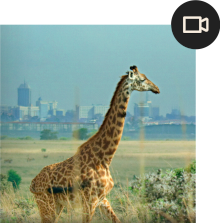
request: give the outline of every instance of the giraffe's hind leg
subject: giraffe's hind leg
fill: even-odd
[[[98,201],[98,197],[96,196],[92,197],[90,194],[90,192],[87,188],[87,191],[86,189],[82,195],[82,200],[83,214],[82,219],[83,221],[81,222],[86,223],[90,223],[92,220],[92,218],[94,214]]]
[[[62,210],[63,209],[61,205],[57,204],[53,196],[52,195],[44,194],[35,194],[35,198],[38,206],[41,218],[41,223],[54,223],[56,219],[56,215],[58,214],[59,216]],[[59,211],[59,213],[56,212]]]
[[[120,221],[117,217],[112,208],[109,202],[105,197],[99,206],[101,210],[102,213],[115,223],[120,223]]]

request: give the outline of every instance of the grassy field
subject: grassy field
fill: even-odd
[[[144,142],[136,141],[121,141],[111,165],[111,173],[115,183],[119,183],[123,186],[126,186],[128,181],[132,180],[134,175],[139,175],[144,172],[151,172],[158,169],[164,170],[173,168],[184,167],[189,164],[192,159],[195,159],[195,141],[142,141]],[[20,192],[24,197],[31,195],[29,191],[29,186],[31,181],[40,171],[45,166],[62,161],[74,155],[77,149],[84,141],[63,141],[59,140],[55,141],[25,140],[2,140],[1,145],[1,173],[6,174],[8,170],[13,169],[22,177],[22,181],[20,185]],[[12,163],[4,163],[8,159],[12,159]],[[41,151],[42,147],[46,149],[46,153]],[[35,158],[31,161],[27,161],[28,158]],[[44,158],[45,155],[49,157]]]
[[[121,141],[111,165],[111,173],[114,179],[115,185],[108,198],[117,216],[122,222],[131,223],[136,222],[140,223],[145,222],[154,223],[153,216],[154,216],[147,206],[143,205],[139,197],[132,193],[127,189],[134,175],[138,176],[142,173],[152,172],[162,168],[162,170],[183,167],[187,166],[195,157],[195,141]],[[74,155],[77,149],[84,141],[63,141],[59,140],[55,141],[25,140],[1,140],[1,173],[6,174],[11,169],[15,170],[22,178],[19,190],[15,194],[12,189],[11,192],[5,193],[1,196],[0,209],[0,220],[2,223],[15,222],[31,222],[35,223],[40,222],[40,218],[38,208],[32,194],[30,193],[29,188],[31,180],[37,175],[44,166],[49,165],[53,163],[62,161]],[[82,216],[82,209],[73,209],[65,208],[58,222],[81,222]],[[195,222],[195,212],[188,202],[186,206],[188,208],[187,217],[190,221],[184,220],[182,222]],[[92,222],[97,223],[106,222],[106,219],[97,208],[94,216]],[[163,213],[161,212],[156,222],[167,222],[167,217],[163,218]],[[8,158],[12,160],[11,163],[5,162]],[[42,148],[46,149],[46,153],[41,151]],[[33,158],[32,162],[27,160]],[[179,222],[174,220],[171,222]]]

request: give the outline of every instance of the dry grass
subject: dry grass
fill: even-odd
[[[188,165],[192,159],[195,159],[195,141],[144,141],[140,142],[136,141],[121,141],[118,149],[111,165],[111,173],[115,182],[119,187],[114,187],[108,198],[111,202],[113,208],[119,218],[125,222],[145,222],[146,218],[150,223],[150,211],[142,207],[139,201],[136,197],[120,187],[127,188],[130,180],[132,180],[134,175],[139,175],[142,168],[145,172],[151,172],[160,169],[164,170],[166,169],[184,167]],[[45,166],[53,163],[62,161],[72,156],[84,141],[35,141],[3,140],[1,147],[1,173],[6,174],[9,169],[14,169],[22,178],[20,188],[16,194],[12,193],[3,195],[0,203],[3,213],[1,222],[40,222],[39,214],[37,207],[29,190],[29,186],[31,181],[40,171]],[[81,210],[77,210],[65,209],[58,222],[81,222]],[[21,208],[16,208],[15,200],[26,200],[34,205],[28,216]],[[104,218],[97,208],[96,213],[92,222],[103,222]],[[7,159],[12,159],[12,163],[3,163]],[[27,157],[35,159],[27,163]],[[41,148],[46,148],[46,152],[41,152]],[[44,158],[45,154],[49,157]],[[140,165],[142,162],[142,167]],[[8,219],[5,221],[3,219]]]

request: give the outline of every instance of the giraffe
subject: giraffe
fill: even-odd
[[[96,134],[90,138],[77,149],[75,155],[62,162],[57,163],[44,167],[41,171],[32,181],[30,187],[30,191],[34,194],[40,213],[42,223],[48,223],[57,222],[64,206],[70,205],[73,207],[77,206],[81,202],[83,210],[83,215],[82,219],[84,223],[91,222],[96,207],[99,206],[102,213],[106,215],[113,222],[119,223],[120,222],[106,197],[113,187],[114,183],[109,169],[112,159],[118,147],[122,135],[128,102],[131,94],[133,90],[142,91],[151,91],[156,94],[160,93],[160,89],[143,74],[139,72],[136,65],[130,67],[130,71],[122,76],[117,86],[110,104],[110,107],[101,126]]]

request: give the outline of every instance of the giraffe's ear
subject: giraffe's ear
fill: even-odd
[[[133,71],[129,71],[127,72],[128,74],[129,79],[134,80],[135,79],[134,72]]]

